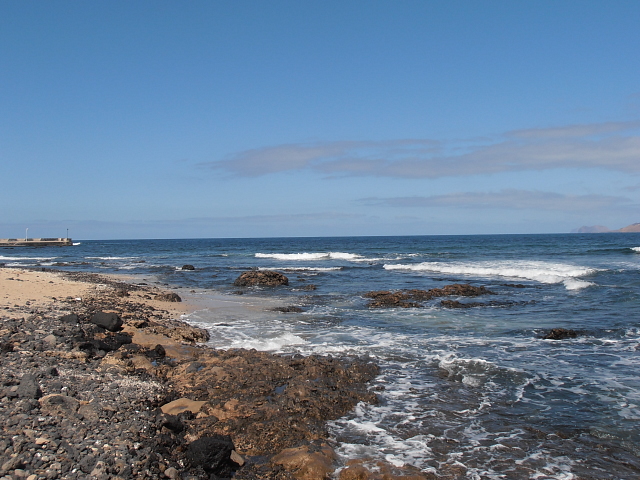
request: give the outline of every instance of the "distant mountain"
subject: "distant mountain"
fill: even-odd
[[[635,233],[640,232],[640,223],[635,223],[633,224],[615,231],[618,232],[624,232],[626,233],[631,232]]]
[[[605,226],[597,225],[595,226],[583,226],[577,229],[572,230],[571,234],[572,233],[601,233],[610,232],[609,228]]]
[[[617,232],[622,233],[640,233],[640,223],[636,223],[617,230],[611,230],[607,227],[599,225],[593,226],[583,226],[577,229],[573,229],[571,233],[604,233],[608,232],[613,233]]]

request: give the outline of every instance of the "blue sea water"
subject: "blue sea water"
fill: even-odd
[[[563,235],[517,235],[88,241],[67,248],[1,249],[0,263],[18,266],[40,265],[64,270],[130,274],[195,291],[203,307],[187,319],[210,330],[213,348],[246,347],[285,353],[348,355],[369,355],[381,365],[381,375],[371,384],[381,398],[378,405],[359,405],[352,414],[331,423],[332,434],[342,458],[366,458],[462,478],[570,479],[587,478],[640,478],[640,234],[571,234]],[[369,310],[364,293],[373,290],[426,289],[462,282],[486,287],[497,294],[470,300],[494,304],[465,309],[444,309],[437,298],[422,308]],[[289,287],[246,289],[240,297],[232,283],[241,272],[251,268],[279,270],[290,278]],[[560,341],[542,339],[545,333],[559,327],[576,330],[580,336]],[[303,313],[276,313],[273,306],[301,305]],[[220,308],[220,298],[242,308]],[[195,265],[194,272],[180,269],[183,264]],[[316,290],[304,289],[314,283]]]

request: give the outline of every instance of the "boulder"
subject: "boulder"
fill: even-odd
[[[251,271],[243,272],[234,282],[234,286],[244,287],[249,286],[275,286],[288,285],[289,283],[288,278],[284,275],[278,272],[264,270],[266,271]]]
[[[20,398],[24,398],[37,399],[42,396],[42,392],[39,386],[36,375],[31,374],[24,374],[19,384],[17,389],[17,393]]]
[[[230,436],[215,434],[216,435],[203,437],[189,444],[187,448],[186,455],[188,461],[193,468],[201,467],[206,472],[221,478],[231,478],[239,465],[231,459],[232,453],[235,449]]]
[[[41,412],[46,415],[59,416],[67,418],[72,418],[76,417],[76,413],[80,405],[79,401],[72,397],[59,394],[51,394],[43,397],[39,400]]]
[[[159,294],[154,297],[154,300],[169,302],[180,302],[182,301],[180,296],[175,293],[171,292],[169,293],[165,293]]]
[[[69,324],[76,325],[79,323],[79,319],[78,315],[74,314],[70,314],[62,316],[59,319],[61,322]]]
[[[117,314],[112,312],[108,313],[104,312],[97,312],[92,316],[90,321],[94,324],[113,332],[121,330],[123,324],[121,318]]]
[[[191,271],[195,270],[195,268],[194,266],[189,264],[184,264],[181,269],[183,270],[187,270]]]

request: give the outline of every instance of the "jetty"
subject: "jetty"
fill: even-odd
[[[17,239],[0,239],[0,247],[34,247],[57,246],[73,246],[72,238],[31,238]]]

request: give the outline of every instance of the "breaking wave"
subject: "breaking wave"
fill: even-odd
[[[415,264],[385,264],[384,269],[389,270],[405,270],[417,272],[427,272],[485,277],[503,277],[529,280],[547,284],[563,283],[568,290],[574,290],[584,288],[594,284],[578,278],[591,275],[599,271],[592,268],[567,264],[538,261],[484,261],[486,262],[460,263],[426,262]]]
[[[351,253],[337,252],[315,253],[308,253],[274,254],[256,253],[255,258],[267,258],[281,260],[313,261],[318,260],[343,260],[356,261],[363,258],[361,255]]]

